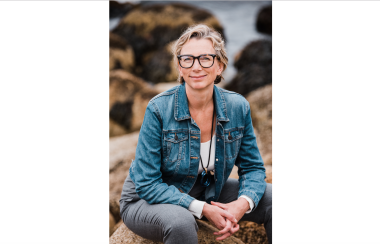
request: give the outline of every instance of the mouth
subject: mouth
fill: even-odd
[[[199,76],[190,76],[191,78],[196,79],[200,79],[206,76],[207,75],[201,75]]]

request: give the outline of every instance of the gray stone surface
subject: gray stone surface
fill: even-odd
[[[157,244],[163,242],[154,242],[143,238],[135,234],[127,228],[124,224],[120,224],[119,228],[118,228],[110,238],[110,244]],[[217,229],[213,227],[206,222],[201,220],[196,220],[199,228],[198,235],[198,243],[203,244],[214,244],[218,243],[233,244],[244,244],[242,241],[234,237],[230,237],[222,241],[216,241],[213,232],[217,231]]]

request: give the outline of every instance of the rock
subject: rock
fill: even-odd
[[[257,139],[258,147],[264,162],[264,165],[272,165],[272,84],[260,88],[248,94],[246,98],[250,104],[252,121],[255,132]]]
[[[247,221],[243,221],[239,222],[240,230],[233,235],[240,239],[243,243],[262,244],[268,244],[268,241],[266,233],[263,224],[259,224],[252,222]]]
[[[261,9],[257,17],[256,24],[256,29],[257,31],[265,34],[272,35],[272,6],[270,5],[271,6],[267,6]]]
[[[116,1],[110,1],[109,3],[109,7],[110,13],[109,11],[110,16],[108,17],[113,18],[118,18],[123,16],[126,14],[136,6],[135,4],[127,2],[125,3],[120,3]]]
[[[229,90],[237,92],[245,96],[250,92],[258,88],[272,83],[272,45],[271,41],[265,40],[260,40],[258,41],[254,41],[250,43],[237,55],[236,54],[234,66],[237,68],[237,74],[233,79],[225,88]]]
[[[135,59],[137,67],[136,74],[146,80],[154,83],[174,81],[173,77],[172,60],[173,60],[170,50],[170,43],[178,39],[183,32],[191,25],[199,23],[203,23],[213,28],[224,36],[223,28],[218,20],[208,11],[183,3],[154,4],[143,3],[131,10],[128,14],[123,17],[118,25],[112,32],[121,36],[130,43],[133,48],[136,59]]]
[[[126,135],[115,137],[110,138],[109,145],[109,168],[110,172],[114,171],[119,167],[121,163],[127,161],[130,163],[132,158],[134,158],[138,140],[139,132],[134,132]]]
[[[109,144],[110,150],[110,163],[109,186],[109,204],[110,210],[116,222],[117,222],[121,219],[120,214],[120,206],[119,202],[121,195],[122,188],[125,180],[128,175],[130,166],[132,161],[135,157],[135,150],[136,150],[139,132],[133,133],[117,137],[110,138]]]
[[[115,70],[110,72],[110,84],[109,88],[110,96],[109,104],[110,114],[110,137],[120,135],[139,130],[143,121],[144,116],[147,105],[151,98],[152,98],[159,93],[141,79],[123,70]]]
[[[120,226],[114,233],[110,238],[109,244],[150,244],[163,243],[161,242],[154,242],[143,238],[135,234],[131,231],[122,223]],[[205,244],[215,244],[219,243],[232,244],[245,244],[240,240],[233,236],[226,239],[222,241],[216,241],[213,232],[217,231],[217,229],[213,227],[206,222],[201,220],[196,220],[199,228],[198,235],[198,243]]]
[[[143,63],[142,73],[142,77],[146,80],[156,84],[158,83],[171,82],[176,81],[178,77],[178,70],[173,60],[173,55],[171,51],[171,48],[174,43],[174,41],[165,46],[165,47],[156,51],[149,53],[144,56],[145,59]]]
[[[113,232],[113,230],[115,226],[115,221],[112,214],[110,212],[109,215],[109,236],[111,236]]]
[[[111,32],[110,33],[110,40],[109,61],[109,70],[120,69],[122,69],[129,72],[133,72],[134,68],[134,61],[135,63],[134,53],[132,47],[128,44],[129,43],[119,36]]]
[[[154,89],[158,91],[160,93],[170,89],[180,84],[179,82],[175,81],[176,82],[163,83],[159,83],[155,85],[154,84]]]

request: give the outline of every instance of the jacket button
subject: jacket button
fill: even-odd
[[[218,158],[216,158],[216,161],[218,161]]]
[[[216,140],[219,141],[219,139]]]

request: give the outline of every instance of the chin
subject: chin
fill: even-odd
[[[211,85],[213,85],[213,83],[209,84],[211,83],[204,81],[194,81],[187,83],[191,88],[196,89],[198,90],[203,89]]]

